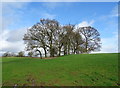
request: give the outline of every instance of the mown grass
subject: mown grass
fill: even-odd
[[[116,86],[118,82],[118,54],[82,54],[78,55],[71,55],[58,57],[54,59],[40,59],[36,58],[18,57],[8,57],[2,58],[2,68],[3,86],[14,86],[12,85],[17,84],[20,86],[24,85],[31,86]]]

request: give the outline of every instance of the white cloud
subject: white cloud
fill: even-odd
[[[23,6],[25,10],[25,6],[26,7],[28,3],[18,2],[20,3],[16,2],[13,3],[9,2],[4,2],[6,3],[2,3],[2,29],[5,30],[3,29],[8,29],[9,26],[15,24],[20,21],[23,13],[22,10],[20,10],[21,9],[23,9]],[[17,10],[14,9],[19,9],[19,10],[15,11]]]
[[[100,52],[104,53],[102,52],[106,53],[105,52],[109,53],[113,53],[118,52],[118,42],[116,41],[119,41],[113,38],[104,38],[101,40],[103,44],[101,45],[103,45],[101,51]]]
[[[22,41],[24,34],[28,31],[26,29],[28,28],[21,28],[23,29],[11,30],[9,33],[8,41],[14,42],[18,41]],[[14,34],[13,35],[13,33],[14,33]]]
[[[21,17],[23,12],[19,9],[23,9],[24,6],[24,10],[29,3],[23,3],[25,2],[20,3],[14,2],[16,3],[5,2],[7,3],[3,3],[2,8],[3,6],[2,10],[3,8],[3,14],[2,12],[3,16],[2,23],[1,23],[3,27],[2,26],[2,30],[0,30],[0,35],[1,33],[0,38],[0,56],[3,53],[8,51],[16,53],[15,52],[23,51],[25,47],[24,41],[22,40],[27,28],[18,29],[14,30],[8,28],[13,24],[17,24],[15,23],[21,21],[20,17]],[[55,15],[44,12],[44,13],[40,15],[43,16],[43,17],[52,19],[56,16]],[[18,9],[17,12],[19,13],[16,13],[16,9]]]
[[[6,40],[7,40],[7,36],[9,31],[7,30],[3,31],[4,32],[1,31],[0,35],[1,33],[0,38],[0,50],[2,50],[2,46],[4,49],[7,45]]]
[[[115,34],[111,37],[105,38],[101,38],[102,48],[101,46],[101,51],[97,52],[91,52],[94,53],[117,53],[118,51],[118,34],[116,33],[112,33]]]
[[[104,15],[99,18],[102,20],[110,19],[111,18],[120,16],[120,14],[118,12],[118,5],[114,7],[113,7],[111,11],[108,15]]]
[[[118,11],[118,5],[114,7],[111,12],[111,17],[118,17],[119,16]]]
[[[119,41],[118,36],[118,32],[114,32],[118,30],[118,25],[117,18],[116,19],[112,17],[116,17],[120,16],[118,14],[118,6],[115,6],[108,15],[105,15],[98,18],[99,20],[104,22],[106,24],[105,28],[106,26],[105,30],[109,31],[113,31],[113,34],[112,32],[111,37],[107,37],[101,38],[102,47],[100,52],[91,52],[94,53],[117,53],[118,51],[118,41],[119,43],[118,39]],[[110,35],[109,33],[108,35]]]
[[[14,1],[16,2],[7,2],[3,3],[5,2],[2,3],[2,7],[7,9],[10,8],[23,8],[27,3],[22,2],[18,2]]]
[[[24,8],[23,7],[25,8],[28,3],[21,3],[13,2],[15,3],[6,2],[4,3],[2,3],[2,11],[3,9],[2,14],[3,14],[2,17],[2,24],[1,22],[2,26],[2,30],[0,30],[0,35],[1,33],[0,38],[0,55],[3,55],[1,54],[8,51],[12,52],[16,53],[14,52],[20,52],[18,51],[24,50],[24,41],[22,40],[23,36],[26,31],[26,28],[19,29],[13,30],[9,29],[9,26],[13,24],[16,24],[16,22],[20,21],[20,16],[22,16],[21,13],[22,15],[22,11],[20,9]],[[19,9],[17,15],[15,9]]]
[[[25,11],[24,9],[26,9],[28,4],[30,3],[22,2],[15,2],[11,3],[9,2],[5,2],[4,4],[3,2],[2,8],[3,12],[2,10],[3,17],[2,15],[2,27],[3,25],[2,29],[7,29],[10,27],[8,26],[13,26],[17,23],[24,21],[20,19],[24,18],[23,17],[23,13],[24,15]],[[34,8],[29,11],[30,14],[35,13],[35,15],[40,17],[53,19],[57,16],[55,14],[51,14],[44,10],[43,10],[39,12],[38,13],[38,9],[34,9]]]
[[[3,30],[3,31],[0,36],[0,53],[2,54],[4,52],[11,51],[9,52],[14,52],[15,53],[16,52],[23,51],[25,47],[24,42],[22,39],[23,39],[23,35],[26,33],[26,29],[22,28],[24,29],[12,30]]]
[[[94,20],[89,21],[91,22],[85,21],[83,21],[76,26],[77,27],[83,27],[88,26],[92,26],[94,22]]]
[[[101,51],[97,52],[91,52],[94,53],[114,53],[118,52],[118,32],[113,32],[112,36],[113,35],[112,37],[102,38],[101,37],[102,48],[101,46]],[[93,26],[93,25],[95,21],[93,20],[89,21],[90,22],[86,21],[83,21],[76,26],[76,27],[80,26],[78,27],[92,26]]]

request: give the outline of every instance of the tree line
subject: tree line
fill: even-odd
[[[18,52],[17,54],[12,52],[7,52],[3,53],[2,57],[24,57],[25,55],[23,51]]]
[[[20,51],[16,53],[7,51],[8,52],[3,53],[2,56],[3,57],[37,57],[39,54],[35,52],[29,52],[25,54],[25,52],[24,51]]]
[[[27,29],[27,33],[25,34],[24,35],[23,39],[26,45],[26,50],[29,51],[29,55],[33,56],[32,55],[33,53],[38,52],[38,56],[39,54],[42,59],[43,53],[45,57],[49,56],[51,57],[64,55],[75,54],[85,53],[89,53],[93,51],[99,51],[101,46],[100,39],[100,34],[97,29],[93,28],[95,27],[88,26],[84,27],[80,27],[76,25],[70,24],[65,25],[61,25],[57,20],[53,19],[40,19],[40,22],[37,23],[32,26],[31,28]]]

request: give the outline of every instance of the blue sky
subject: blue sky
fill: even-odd
[[[30,27],[36,23],[42,18],[47,18],[54,19],[58,20],[61,24],[69,24],[69,23],[78,25],[79,26],[91,26],[95,27],[99,31],[101,35],[102,45],[101,53],[117,52],[118,44],[117,46],[118,40],[117,38],[118,34],[118,3],[116,2],[5,2],[3,3],[2,4],[2,17],[3,29],[2,34],[1,36],[3,37],[1,41],[6,44],[3,45],[3,52],[8,51],[17,52],[23,49],[24,49],[24,45],[22,39],[24,33],[26,33],[26,29]],[[16,47],[13,50],[14,45],[12,44],[16,44],[16,46],[20,46],[20,48]]]

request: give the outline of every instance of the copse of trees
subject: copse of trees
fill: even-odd
[[[31,50],[29,53],[28,51],[28,56],[31,57],[33,56],[33,52]]]
[[[4,53],[3,53],[2,57],[15,57],[17,55],[15,53],[11,52],[6,52]]]
[[[25,34],[23,39],[26,45],[26,50],[29,51],[39,52],[40,57],[42,58],[42,54],[44,53],[44,54],[46,58],[49,53],[50,57],[65,55],[72,54],[89,53],[92,51],[96,51],[100,50],[101,45],[100,42],[100,35],[98,31],[94,28],[89,26],[87,27],[79,27],[75,25],[70,24],[66,25],[60,25],[60,23],[58,21],[49,19],[41,19],[40,22],[39,22],[28,29],[26,34]],[[41,52],[41,51],[42,48],[45,51],[43,52]]]
[[[7,52],[3,53],[2,57],[25,57],[24,51],[19,51],[18,53],[10,52],[9,51]]]
[[[25,56],[23,51],[18,52],[18,55],[16,56],[20,57],[24,57]]]

